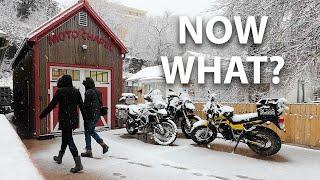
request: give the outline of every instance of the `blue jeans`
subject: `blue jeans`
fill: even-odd
[[[93,137],[98,144],[99,142],[99,144],[103,142],[103,138],[102,140],[99,135],[96,133],[95,128],[97,123],[100,118],[100,116],[95,114],[94,119],[91,119],[84,122],[85,136],[86,148],[87,150],[91,150],[91,137]]]
[[[68,146],[69,146],[70,152],[71,152],[73,157],[78,157],[78,151],[73,139],[72,132],[72,130],[68,131],[62,131],[62,136],[61,151],[64,152],[65,152],[65,151],[67,147]]]

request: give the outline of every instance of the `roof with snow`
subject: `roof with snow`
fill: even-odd
[[[21,45],[14,58],[13,67],[14,68],[17,63],[15,61],[24,50],[29,48],[34,44],[32,43],[40,40],[40,39],[46,35],[51,31],[58,27],[76,14],[82,10],[86,11],[87,13],[97,24],[106,34],[110,36],[110,37],[118,47],[120,49],[121,53],[127,53],[128,51],[124,44],[121,41],[111,30],[107,25],[94,10],[89,4],[86,0],[79,0],[77,3],[69,8],[50,19],[46,22],[41,25],[37,28],[30,32],[25,39],[22,45]]]
[[[127,79],[126,81],[145,81],[160,80],[164,80],[164,75],[162,65],[158,65],[160,66],[153,66],[144,68],[135,74],[134,74]]]

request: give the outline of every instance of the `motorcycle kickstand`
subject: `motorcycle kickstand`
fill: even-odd
[[[235,153],[235,151],[243,135],[243,133],[241,133],[237,140],[236,144],[232,152],[233,153]]]
[[[145,142],[148,142],[148,135],[149,134],[145,133]]]

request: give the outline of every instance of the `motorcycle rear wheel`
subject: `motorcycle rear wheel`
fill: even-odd
[[[163,134],[156,128],[154,128],[154,139],[157,144],[165,146],[170,145],[176,140],[177,136],[177,127],[175,123],[171,120],[166,120],[168,121],[163,121],[159,124],[162,126],[164,132]]]
[[[207,126],[203,125],[194,128],[191,133],[191,137],[193,141],[200,145],[205,145],[211,143],[217,136],[217,130],[215,129],[211,129]]]
[[[251,136],[253,137],[249,138],[254,140],[252,141],[264,141],[265,146],[270,145],[267,147],[262,147],[255,144],[249,143],[247,143],[248,147],[253,151],[258,154],[264,156],[270,156],[275,154],[281,149],[281,145],[282,143],[280,137],[272,130],[268,128],[264,127],[256,127],[256,129],[252,131],[257,132],[253,134],[251,132]]]

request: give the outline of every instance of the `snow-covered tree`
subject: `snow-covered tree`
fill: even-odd
[[[11,46],[7,53],[7,59],[11,59],[16,51],[18,46],[20,45],[28,33],[38,26],[46,21],[53,16],[57,14],[60,10],[56,1],[50,0],[41,0],[37,1],[29,0],[2,0],[0,3],[0,20],[1,18],[0,29],[8,34],[10,38]]]
[[[274,85],[272,94],[283,94],[287,93],[282,89],[290,89],[289,87],[294,86],[298,79],[304,79],[315,88],[320,86],[319,72],[320,62],[320,26],[319,22],[320,14],[320,2],[316,0],[297,0],[293,1],[287,0],[261,0],[257,1],[245,0],[216,0],[212,8],[212,11],[224,12],[231,19],[235,16],[241,16],[243,20],[248,16],[256,16],[257,18],[263,16],[268,16],[269,18],[264,40],[261,45],[250,43],[246,46],[247,54],[250,55],[258,55],[273,56],[277,55],[282,56],[285,60],[285,65],[281,71],[281,76],[282,82],[278,85]],[[273,69],[275,65],[264,68],[268,70]]]

